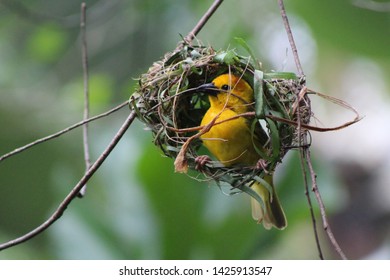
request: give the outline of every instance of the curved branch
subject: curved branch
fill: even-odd
[[[79,122],[60,131],[45,137],[36,140],[24,146],[17,148],[9,153],[5,154],[0,157],[0,162],[5,159],[15,155],[24,151],[32,147],[60,136],[68,132],[85,124],[107,116],[117,111],[126,106],[129,102],[127,101],[123,103],[106,112],[90,118]]]
[[[61,203],[52,215],[42,224],[26,234],[22,236],[4,243],[0,245],[0,251],[14,246],[22,243],[32,238],[41,233],[47,229],[56,221],[61,217],[69,205],[73,200],[79,193],[82,188],[89,180],[102,164],[104,161],[115,147],[134,120],[136,116],[135,111],[132,111],[113,139],[107,147],[91,167],[84,175],[76,185]]]
[[[112,151],[130,126],[136,117],[136,112],[132,111],[120,129],[107,147],[91,167],[89,168],[81,179],[60,204],[54,213],[44,222],[39,226],[22,236],[4,243],[0,244],[0,251],[22,243],[38,235],[47,229],[62,216],[66,209],[70,204],[79,194],[82,189]],[[37,140],[33,142],[8,153],[0,157],[0,161],[17,154],[27,149],[44,142],[57,137],[89,122],[98,119],[118,110],[128,104],[128,101],[107,112],[92,118],[84,120],[56,133]],[[203,16],[199,22],[185,38],[185,42],[191,42],[223,1],[224,0],[215,0],[213,4]],[[82,3],[81,10],[81,28],[85,33],[85,3]],[[82,46],[83,48],[83,59],[84,74],[86,74],[86,63],[87,55],[84,51],[86,51],[85,41]],[[84,75],[84,81],[88,79],[88,77]],[[87,118],[86,113],[84,113],[84,118]],[[85,98],[88,98],[87,93]]]
[[[215,0],[208,10],[206,12],[199,21],[196,25],[189,33],[184,39],[185,42],[191,42],[204,26],[210,18],[222,3],[224,1],[222,0]]]

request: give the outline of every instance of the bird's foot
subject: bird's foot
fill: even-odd
[[[196,156],[195,161],[196,164],[195,168],[197,171],[201,171],[203,170],[205,165],[210,162],[211,162],[211,158],[207,155],[202,155],[197,157]]]
[[[261,159],[260,158],[256,164],[255,168],[258,170],[263,170],[265,174],[269,174],[269,171],[267,169],[268,164],[265,160]]]

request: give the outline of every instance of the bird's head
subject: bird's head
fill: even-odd
[[[233,74],[223,74],[216,77],[212,82],[207,84],[202,85],[197,89],[205,92],[209,94],[210,106],[223,106],[239,113],[247,112],[254,101],[253,91],[250,85],[241,77],[237,76]]]

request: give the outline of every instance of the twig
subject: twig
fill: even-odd
[[[307,132],[303,133],[302,132],[301,109],[301,103],[302,97],[303,99],[307,92],[306,86],[304,86],[301,91],[297,95],[296,109],[297,121],[297,132],[298,144],[300,147],[299,151],[300,157],[301,168],[303,175],[305,189],[305,193],[308,202],[310,215],[311,217],[314,235],[320,260],[324,259],[323,255],[316,225],[316,220],[311,200],[308,184],[306,168],[305,163],[305,150],[308,149],[307,142]]]
[[[300,155],[301,169],[303,173],[304,182],[305,188],[305,195],[307,198],[311,218],[312,222],[313,231],[317,248],[319,254],[319,258],[324,261],[324,257],[322,251],[318,233],[317,228],[317,224],[310,195],[306,170],[305,161],[305,151],[308,147],[302,147],[300,150]]]
[[[199,21],[196,25],[184,39],[185,42],[190,43],[200,31],[202,29],[209,19],[223,2],[223,0],[215,0],[208,10],[206,12]]]
[[[284,24],[287,34],[294,58],[297,69],[300,76],[304,76],[304,74],[300,61],[297,48],[295,43],[291,29],[289,22],[284,5],[283,0],[278,0],[278,2],[280,9],[281,14]]]
[[[310,172],[312,184],[312,190],[314,193],[319,206],[322,219],[323,227],[329,238],[334,248],[339,255],[343,259],[347,259],[345,255],[338,244],[328,223],[324,204],[317,186],[316,175],[313,168],[310,155],[310,150],[307,148],[301,148],[301,162],[303,169],[305,179],[306,177],[306,169],[303,163],[304,160],[308,166]],[[294,57],[296,66],[298,70],[300,76],[304,76],[304,74],[300,61],[298,53],[292,33],[291,29],[285,9],[284,5],[283,0],[278,0],[279,5],[281,14],[283,20],[290,44]],[[307,194],[310,210],[312,217],[313,224],[317,246],[319,253],[321,259],[323,259],[315,224],[315,220],[310,198],[311,197]],[[360,118],[356,110],[352,109],[357,115],[354,121],[350,122],[343,126],[344,127],[357,122]],[[302,124],[298,119],[298,139],[300,136],[300,131]],[[305,184],[306,192],[308,192],[307,178],[305,180]],[[299,103],[298,104],[298,118],[299,116]],[[304,125],[308,128],[312,129],[312,127]],[[303,146],[307,147],[306,145]]]
[[[74,198],[77,197],[83,187],[98,169],[115,147],[121,138],[130,126],[136,117],[136,111],[133,110],[128,117],[125,122],[107,147],[91,167],[89,168],[81,179],[61,203],[51,216],[42,224],[26,234],[18,238],[11,240],[0,245],[0,251],[14,246],[24,242],[38,235],[47,229],[56,221],[61,217]],[[31,143],[19,148],[0,157],[0,161],[19,153],[29,148],[59,136],[86,123],[108,115],[113,112],[114,112],[127,105],[130,102],[126,101],[126,102],[107,112],[92,118],[84,120],[61,131],[43,138],[37,140]],[[197,33],[201,30],[208,19],[222,2],[222,0],[216,0],[200,21],[190,33],[186,37],[187,42],[191,42]],[[84,81],[87,79],[84,75]],[[83,66],[85,62],[83,58]],[[83,12],[83,5],[82,7],[82,14]]]
[[[86,5],[84,1],[81,5],[81,12],[80,27],[81,31],[82,51],[83,80],[84,88],[84,110],[83,119],[85,120],[89,118],[89,86],[88,63],[87,43],[86,36]],[[91,164],[90,157],[88,135],[88,123],[83,124],[83,140],[84,156],[86,171],[90,168]],[[86,191],[87,185],[84,185],[79,194],[80,198],[84,196]]]
[[[32,238],[46,230],[48,228],[56,221],[61,217],[69,205],[78,194],[82,188],[88,181],[101,165],[115,147],[134,120],[136,116],[135,111],[132,111],[113,139],[107,147],[99,157],[76,185],[61,203],[52,215],[42,224],[26,234],[18,238],[11,240],[0,245],[0,251],[14,246],[24,242]]]
[[[328,222],[325,207],[322,200],[320,193],[318,189],[316,178],[316,173],[315,175],[314,169],[312,165],[310,153],[309,149],[305,149],[305,154],[306,162],[309,168],[311,176],[312,186],[312,190],[314,193],[319,206],[322,219],[323,226],[326,233],[327,233],[329,240],[330,238],[331,243],[336,251],[342,259],[346,260],[347,258],[343,251],[342,250],[334,236],[330,226]]]
[[[81,121],[60,131],[42,138],[36,140],[24,146],[17,148],[9,153],[5,154],[0,157],[0,162],[8,158],[24,151],[32,147],[60,136],[72,130],[81,126],[86,123],[88,123],[109,115],[115,112],[128,105],[129,101],[127,101],[123,103],[106,112],[103,113],[86,120]]]

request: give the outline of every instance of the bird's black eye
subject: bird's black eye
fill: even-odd
[[[221,89],[226,91],[230,90],[230,86],[226,84],[225,84],[223,85],[222,85]]]

